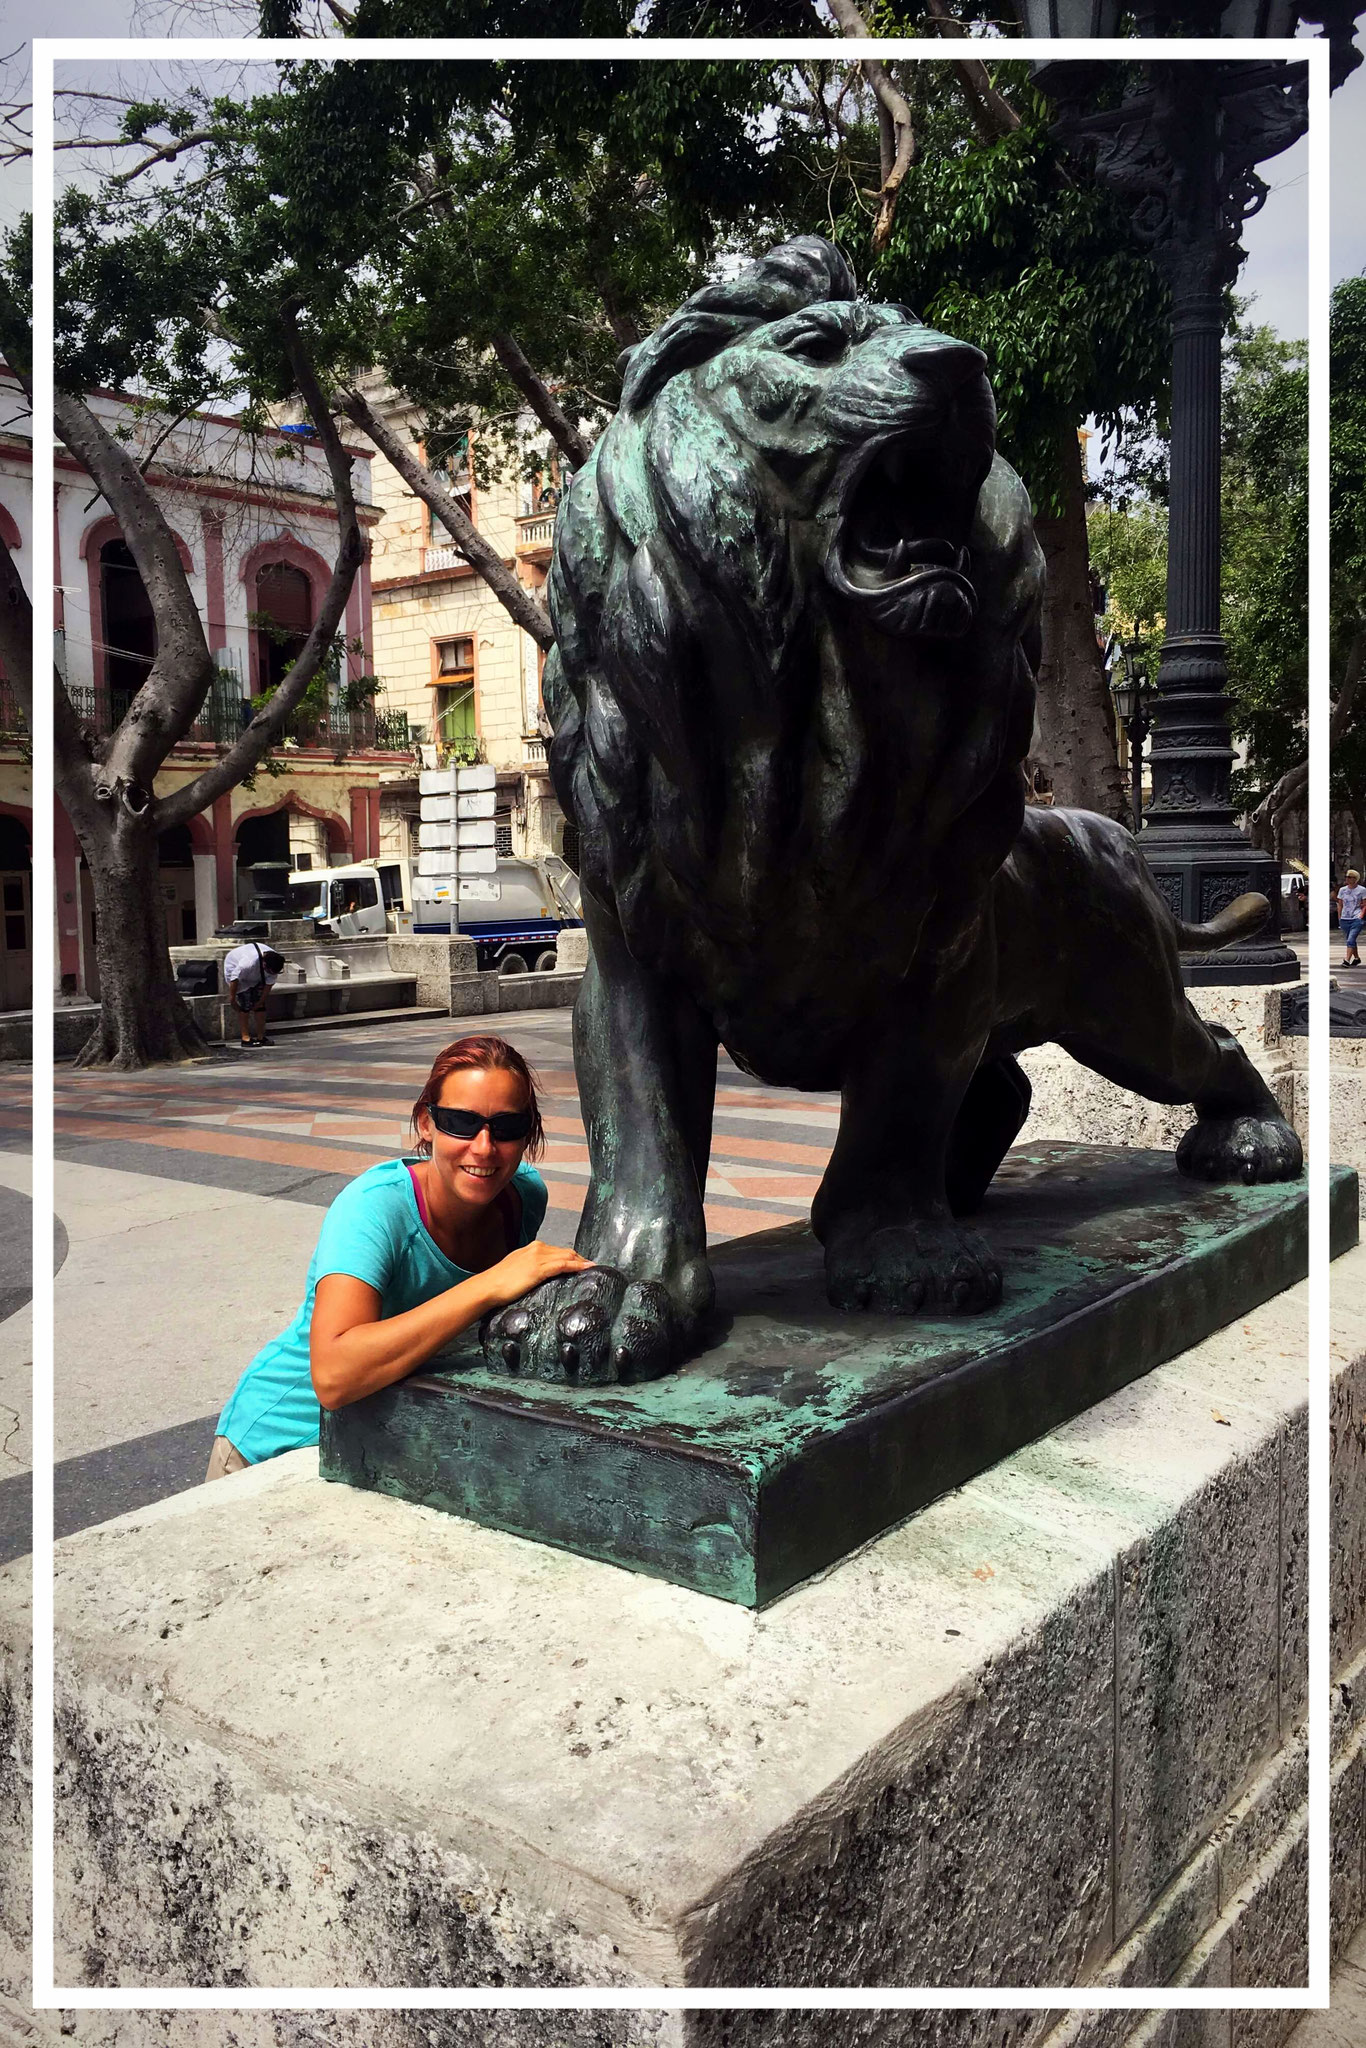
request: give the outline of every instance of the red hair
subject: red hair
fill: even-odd
[[[519,1051],[497,1036],[480,1034],[467,1036],[448,1045],[438,1054],[412,1112],[411,1121],[419,1153],[429,1150],[429,1142],[418,1134],[418,1117],[439,1100],[444,1081],[451,1073],[459,1071],[507,1071],[518,1077],[524,1087],[531,1119],[531,1131],[524,1150],[524,1157],[533,1160],[539,1157],[544,1147],[544,1132],[537,1098],[535,1074]]]

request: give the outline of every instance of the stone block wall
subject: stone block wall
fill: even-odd
[[[1020,1060],[1034,1088],[1027,1138],[1081,1139],[1146,1147],[1174,1148],[1191,1122],[1187,1105],[1167,1106],[1148,1102],[1117,1087],[1075,1062],[1057,1046],[1030,1049]],[[1213,987],[1186,991],[1203,1017],[1233,1030],[1274,1093],[1280,1110],[1308,1144],[1308,1039],[1280,1035],[1280,989]],[[1366,1176],[1366,1041],[1334,1039],[1330,1042],[1329,1119],[1333,1164],[1350,1165]]]
[[[1295,1984],[1305,1969],[1303,1288],[1298,1288],[1001,1464],[759,1615],[405,1505],[318,1484],[303,1453],[72,1538],[60,1547],[61,1968],[85,1983],[242,1982]],[[244,2017],[238,2042],[659,2043],[661,2048],[795,2048],[806,2041],[1006,2048],[1279,2048],[1296,2015],[971,2013],[600,2015],[608,2033],[566,2033],[564,2015],[433,2015],[329,2016]],[[1361,1537],[1366,1352],[1351,1305],[1366,1280],[1366,1251],[1337,1262],[1333,1407],[1336,1911],[1339,1943],[1362,1907],[1366,1558]],[[202,2015],[77,2015],[73,2038],[118,2048],[199,2043]],[[5,1990],[20,1995],[22,1887],[0,1892],[10,1951]],[[21,1760],[12,1741],[7,1790],[12,1868],[22,1863]],[[16,1641],[26,1586],[11,1570],[0,1637]]]

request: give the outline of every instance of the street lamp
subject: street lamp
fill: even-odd
[[[1299,961],[1279,939],[1280,880],[1277,861],[1256,849],[1235,820],[1229,794],[1232,765],[1225,644],[1220,628],[1220,375],[1225,292],[1238,276],[1242,222],[1262,205],[1268,191],[1255,167],[1296,141],[1308,123],[1305,67],[1281,61],[1239,60],[1141,63],[1141,42],[1133,66],[1124,66],[1118,104],[1096,106],[1097,65],[1050,61],[1039,80],[1059,111],[1056,132],[1067,145],[1090,156],[1098,181],[1128,200],[1133,230],[1165,272],[1172,297],[1170,504],[1165,634],[1151,696],[1151,801],[1141,823],[1141,847],[1156,882],[1177,917],[1189,924],[1205,923],[1243,892],[1258,891],[1273,907],[1261,931],[1251,940],[1212,953],[1183,955],[1183,978],[1191,984],[1296,980]],[[1293,26],[1294,13],[1244,0],[1221,11],[1188,4],[1185,10],[1139,13],[1140,33],[1266,33]]]
[[[1151,723],[1148,713],[1148,684],[1146,675],[1138,673],[1134,664],[1134,649],[1130,643],[1118,643],[1118,661],[1112,658],[1110,687],[1119,723],[1127,738],[1131,776],[1132,829],[1136,837],[1142,832],[1142,768],[1143,748]]]

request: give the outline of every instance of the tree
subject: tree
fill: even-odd
[[[1231,795],[1236,808],[1253,812],[1255,833],[1269,839],[1305,798],[1308,664],[1307,522],[1308,518],[1307,375],[1302,344],[1280,340],[1270,329],[1237,317],[1224,347],[1222,383],[1221,614],[1228,651],[1230,727],[1248,746],[1248,764],[1234,772]],[[1092,557],[1109,594],[1105,628],[1135,642],[1150,676],[1155,674],[1165,623],[1167,465],[1165,451],[1130,435],[1118,474],[1090,516]]]
[[[1331,795],[1350,809],[1358,848],[1366,860],[1366,694],[1363,690],[1363,669],[1366,665],[1366,274],[1343,281],[1333,294],[1330,317],[1331,422],[1330,427],[1331,557],[1331,685],[1333,701],[1329,729]]]
[[[55,431],[111,508],[141,577],[155,620],[157,649],[147,676],[111,735],[98,735],[78,717],[60,674],[54,677],[55,786],[83,848],[94,888],[102,997],[100,1019],[77,1063],[133,1069],[201,1051],[203,1039],[175,988],[157,886],[158,838],[243,780],[261,762],[333,646],[364,550],[350,478],[353,457],[344,449],[310,363],[307,331],[298,302],[279,294],[262,320],[273,319],[277,382],[286,364],[324,449],[338,509],[340,539],[329,585],[307,640],[278,691],[210,767],[168,796],[154,793],[156,772],[194,721],[215,676],[214,665],[171,531],[139,462],[85,400],[93,386],[153,388],[176,419],[240,382],[243,366],[205,333],[204,312],[223,291],[230,246],[157,217],[154,231],[125,232],[122,220],[91,195],[70,190],[58,207]],[[27,387],[28,328],[22,294],[27,249],[18,235],[8,243],[0,305],[0,347]],[[27,715],[32,718],[31,676],[26,662],[15,678]]]
[[[1224,352],[1221,583],[1222,621],[1228,649],[1232,730],[1249,745],[1248,766],[1234,772],[1232,794],[1235,810],[1254,812],[1269,789],[1306,752],[1308,692],[1308,382],[1303,344],[1280,341],[1270,329],[1238,322]]]
[[[572,468],[616,405],[620,355],[721,262],[831,224],[872,284],[986,348],[1001,401],[1003,445],[1027,474],[1051,559],[1041,720],[1060,796],[1115,809],[1117,768],[1093,639],[1075,422],[1089,410],[1143,402],[1159,387],[1160,288],[1117,211],[1080,173],[1068,172],[1046,133],[1047,112],[1018,66],[990,76],[976,59],[951,59],[951,78],[899,66],[881,87],[860,61],[833,57],[829,66],[299,64],[250,102],[166,101],[126,107],[119,135],[137,156],[95,198],[70,193],[62,204],[61,432],[113,502],[164,624],[164,657],[109,747],[97,760],[71,719],[62,723],[62,787],[94,868],[124,908],[101,933],[149,929],[111,962],[109,1002],[89,1054],[124,1062],[173,1056],[194,1040],[147,914],[126,906],[148,886],[154,839],[250,769],[326,652],[323,620],[286,688],[208,775],[170,799],[149,797],[156,767],[208,688],[207,649],[136,467],[105,445],[78,395],[93,384],[142,388],[176,413],[232,384],[266,409],[301,402],[334,462],[344,414],[382,449],[522,626],[545,647],[549,620],[477,533],[449,488],[442,456],[476,431],[477,460],[492,467],[522,461],[529,414]],[[345,540],[326,614],[335,629],[351,542]],[[395,406],[376,402],[374,371],[389,381]],[[419,446],[396,427],[395,410],[419,426]]]

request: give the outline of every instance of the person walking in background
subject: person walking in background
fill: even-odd
[[[1366,888],[1362,888],[1360,873],[1354,868],[1348,868],[1345,885],[1337,893],[1338,916],[1345,947],[1344,967],[1359,967],[1358,940],[1366,914]]]
[[[286,964],[283,955],[256,941],[248,941],[229,952],[224,961],[224,973],[230,999],[239,1016],[242,1049],[255,1045],[272,1045],[274,1041],[265,1036],[266,1010],[269,990]]]

